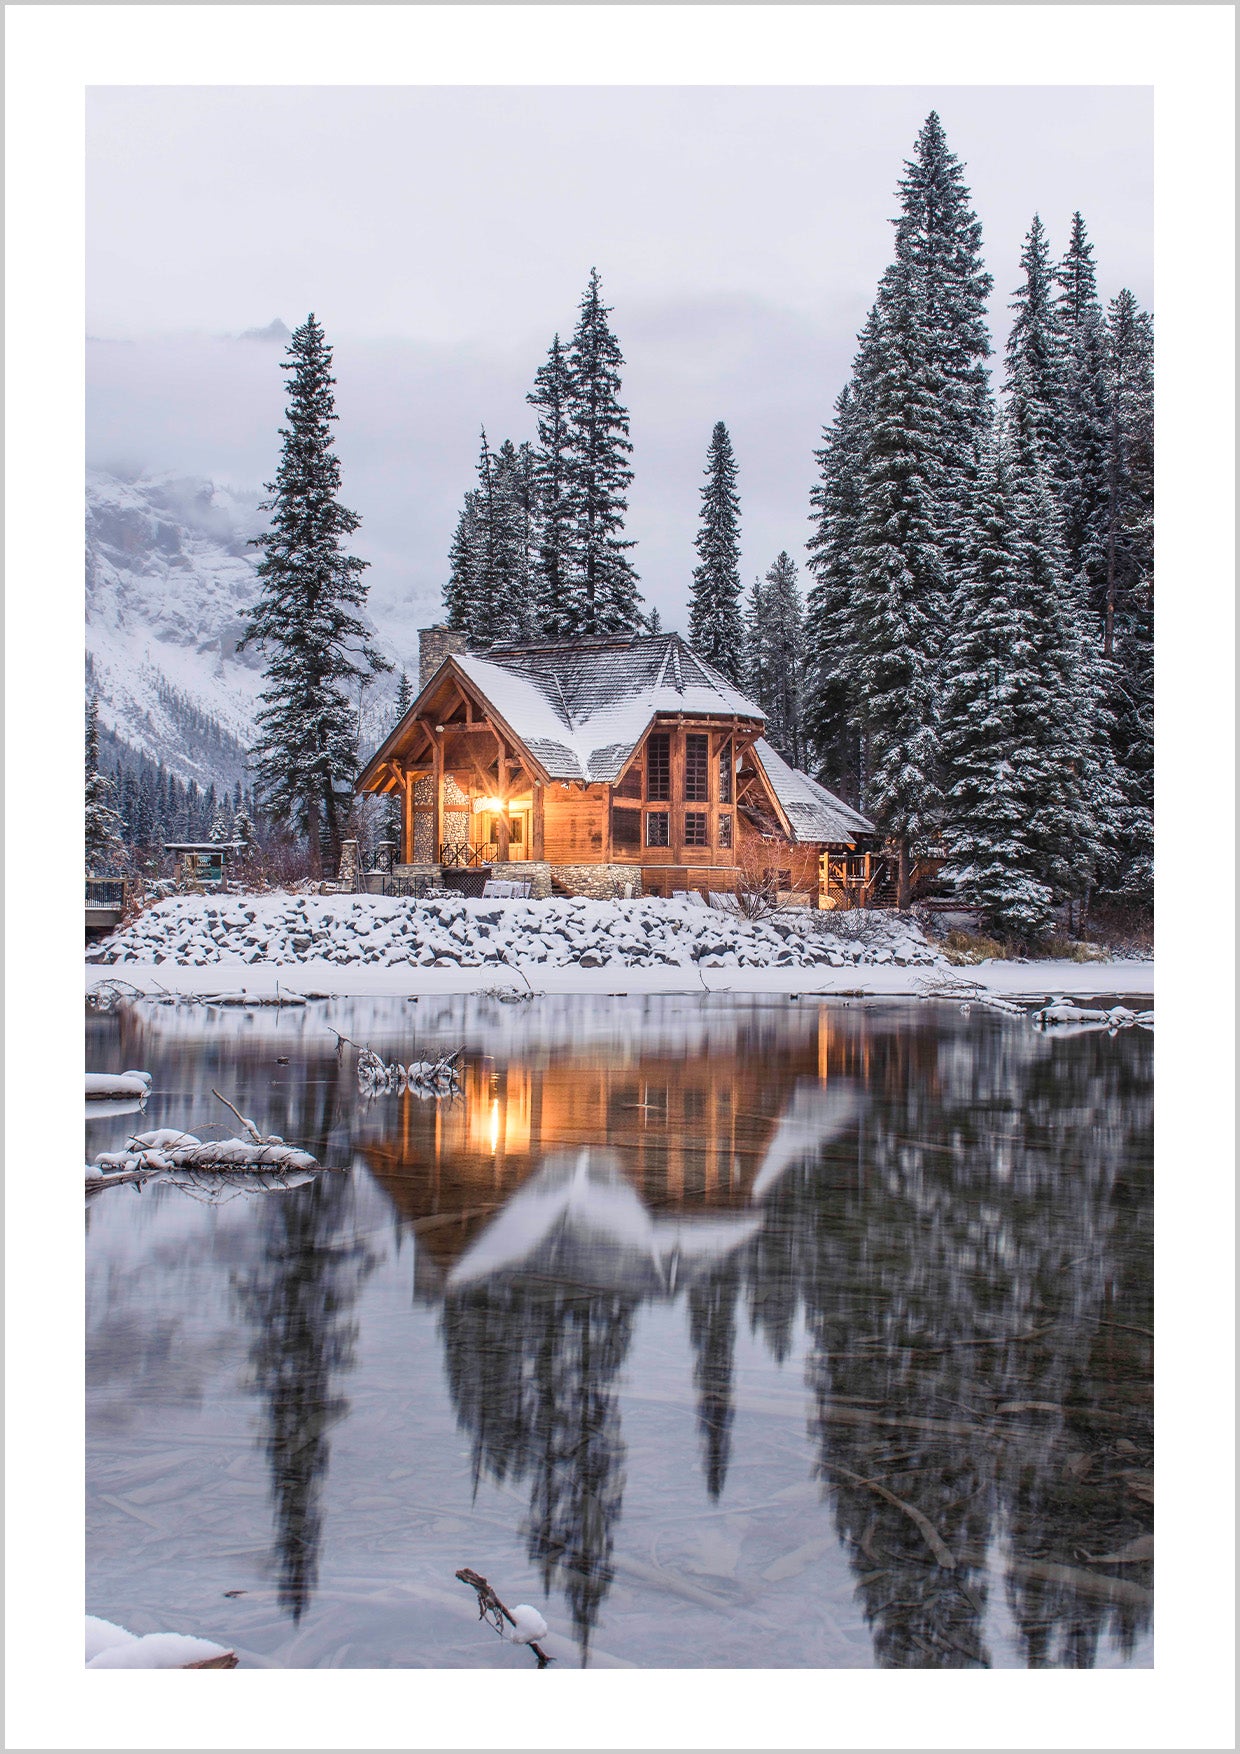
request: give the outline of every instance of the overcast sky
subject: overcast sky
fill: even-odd
[[[96,466],[195,472],[238,487],[255,487],[273,471],[284,394],[278,347],[231,338],[280,316],[291,327],[313,308],[335,349],[344,499],[363,516],[357,550],[371,561],[372,609],[412,597],[419,615],[436,610],[449,540],[485,425],[492,442],[534,435],[524,396],[555,329],[567,338],[590,267],[597,264],[623,352],[634,449],[629,528],[645,593],[672,626],[683,621],[706,448],[714,421],[728,422],[739,463],[746,582],[783,548],[802,560],[814,456],[890,248],[896,184],[926,112],[937,107],[953,149],[964,161],[995,283],[995,341],[1001,346],[1023,235],[1038,210],[1059,253],[1078,206],[1094,240],[1104,298],[1126,285],[1153,309],[1152,94],[1137,88],[94,88],[88,102],[88,459]]]

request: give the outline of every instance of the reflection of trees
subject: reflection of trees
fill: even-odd
[[[1121,1397],[1144,1392],[1140,1363],[1124,1387],[1098,1352],[1109,1282],[1149,1279],[1148,1248],[1123,1225],[1121,1171],[1143,1157],[1149,1085],[1128,1054],[1102,1038],[1055,1042],[998,1025],[945,1038],[938,1063],[909,1078],[877,1038],[859,1176],[847,1143],[827,1151],[822,1166],[789,1178],[773,1200],[769,1226],[809,1241],[801,1284],[811,1337],[812,1434],[839,1531],[851,1546],[860,1597],[884,1665],[942,1667],[989,1661],[981,1634],[987,1554],[997,1539],[1007,1547],[1008,1593],[1030,1663],[1090,1664],[1104,1628],[1129,1642],[1148,1617],[1137,1592],[1082,1569],[1079,1553],[1111,1552],[1143,1528],[1139,1499],[1116,1494],[1121,1442],[1130,1445],[1149,1408]],[[953,1569],[939,1564],[915,1521],[893,1498],[920,1510],[959,1561]]]
[[[253,1335],[249,1354],[255,1392],[262,1398],[263,1443],[271,1475],[280,1604],[298,1621],[315,1593],[322,1530],[322,1493],[329,1461],[331,1428],[348,1412],[349,1402],[339,1390],[341,1374],[353,1366],[358,1324],[351,1314],[362,1281],[374,1265],[374,1257],[355,1232],[352,1179],[325,1173],[303,1187],[265,1197],[256,1205],[255,1222],[263,1227],[257,1265],[234,1276],[234,1290]],[[326,1076],[301,1086],[289,1107],[289,1131],[324,1163],[339,1159],[337,1124],[338,1068]]]
[[[739,1273],[735,1259],[730,1259],[691,1287],[688,1294],[690,1337],[695,1354],[694,1383],[698,1393],[697,1413],[707,1488],[713,1500],[718,1498],[725,1483],[731,1447],[731,1429],[734,1417],[733,1370]]]
[[[624,1450],[616,1401],[617,1378],[630,1344],[636,1298],[544,1282],[533,1284],[504,1275],[449,1295],[442,1318],[449,1384],[459,1421],[472,1434],[474,1478],[529,1480],[528,1553],[540,1569],[546,1590],[558,1584],[564,1589],[585,1666],[590,1638],[612,1579],[611,1555],[622,1502]]]

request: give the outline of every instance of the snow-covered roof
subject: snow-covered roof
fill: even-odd
[[[763,710],[691,650],[678,634],[495,647],[482,656],[456,655],[452,661],[472,680],[554,779],[614,782],[656,715],[677,714],[736,717],[764,721]]]
[[[808,775],[788,764],[764,737],[754,743],[754,753],[793,831],[793,839],[799,842],[852,842],[858,834],[872,835],[877,832],[875,825]]]
[[[725,1213],[701,1212],[679,1219],[651,1213],[623,1172],[619,1157],[610,1150],[588,1147],[576,1152],[555,1153],[506,1203],[453,1267],[447,1283],[452,1290],[504,1273],[530,1273],[596,1287],[648,1295],[668,1294],[752,1239],[761,1227],[762,1215],[754,1209]]]

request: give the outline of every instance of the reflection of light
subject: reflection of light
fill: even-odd
[[[490,1149],[493,1156],[496,1152],[498,1147],[500,1120],[500,1105],[497,1097],[491,1104],[490,1131]]]
[[[495,797],[478,797],[474,799],[473,808],[475,814],[482,814],[488,812],[499,813],[503,808],[503,801]]]

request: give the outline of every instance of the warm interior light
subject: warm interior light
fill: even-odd
[[[498,813],[503,810],[503,802],[499,798],[491,797],[479,797],[474,799],[473,808],[475,814],[481,814],[489,812]]]

